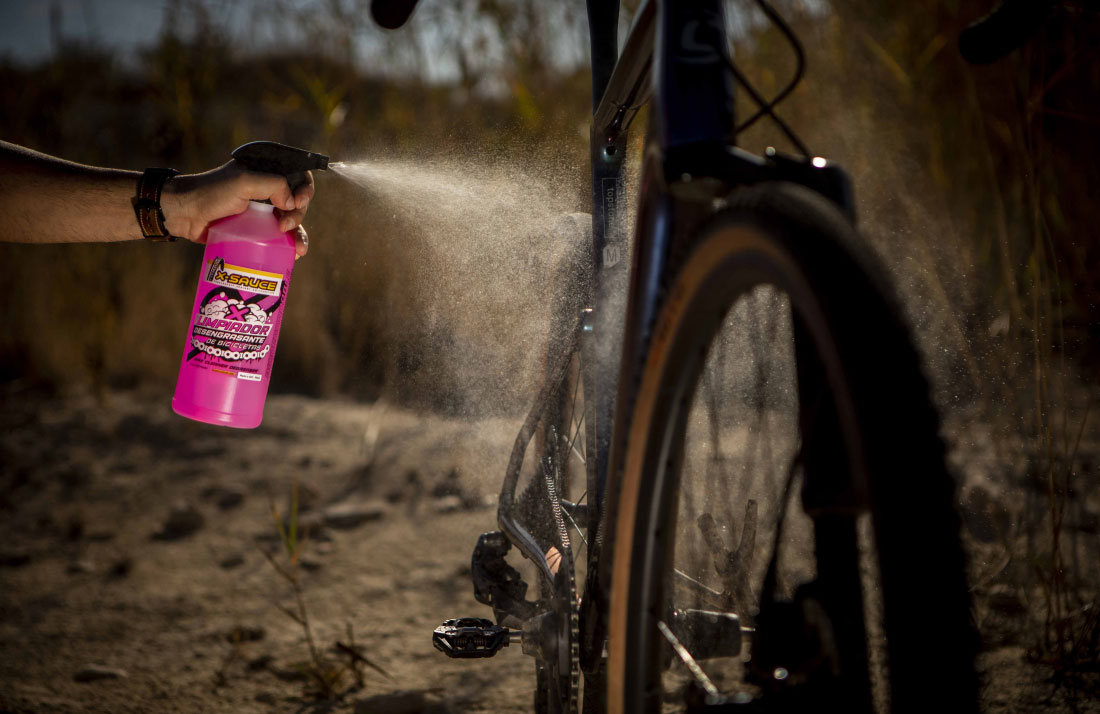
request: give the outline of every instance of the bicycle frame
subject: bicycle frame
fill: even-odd
[[[840,215],[788,184],[816,191],[855,223],[851,189],[845,173],[810,151],[773,109],[801,78],[805,60],[797,37],[765,0],[754,1],[791,43],[797,60],[793,78],[771,99],[764,98],[730,59],[721,0],[643,0],[620,57],[617,52],[618,0],[588,0],[592,48],[593,118],[590,145],[593,207],[590,255],[570,253],[559,269],[570,277],[557,284],[543,383],[516,439],[503,481],[497,514],[500,530],[481,534],[470,562],[476,600],[492,607],[497,623],[481,618],[449,618],[433,631],[433,646],[452,658],[489,658],[517,639],[537,661],[536,711],[571,712],[579,700],[578,663],[584,676],[584,712],[659,710],[664,682],[654,680],[671,644],[697,681],[684,698],[689,711],[734,711],[813,706],[823,693],[869,711],[876,688],[861,575],[864,556],[854,515],[873,515],[874,544],[887,543],[895,557],[879,559],[881,589],[892,588],[883,631],[890,630],[890,685],[904,701],[937,707],[941,696],[924,682],[941,653],[910,612],[930,610],[961,634],[952,656],[954,681],[967,700],[978,701],[963,553],[949,528],[914,546],[910,536],[924,512],[937,512],[948,527],[953,521],[936,419],[909,335],[876,278],[884,268],[846,248],[855,235]],[[696,520],[707,551],[694,559],[706,570],[711,557],[725,581],[722,594],[670,564],[688,406],[720,316],[747,289],[770,285],[789,294],[792,317],[801,446],[786,470],[785,499],[801,466],[802,511],[814,520],[814,561],[823,572],[797,586],[793,602],[776,597],[776,566],[788,500],[775,499],[779,516],[759,606],[754,609],[741,556],[714,542],[709,511]],[[763,687],[762,699],[722,695],[695,661],[740,654],[741,615],[754,621],[749,680]],[[623,175],[628,128],[643,104],[653,97],[632,236],[628,236]],[[803,156],[795,159],[769,149],[758,157],[734,147],[736,133],[767,116]],[[877,417],[894,408],[894,396],[880,387],[893,377],[878,349],[883,335],[900,369],[913,429]],[[674,608],[664,592],[669,575],[717,597],[719,611]],[[951,569],[936,580],[934,603],[924,602],[928,577],[904,566],[930,546]],[[571,528],[588,528],[586,584],[578,607]],[[564,501],[574,450],[585,464],[588,505]],[[527,601],[528,582],[504,558],[514,545],[539,571],[539,599]],[[516,489],[526,453],[535,435],[536,470],[518,503],[535,518],[518,522]],[[754,548],[756,501],[749,498],[738,551]],[[749,117],[735,124],[734,82],[758,107]],[[573,448],[580,426],[574,420],[580,386],[584,396],[585,454]],[[910,483],[927,477],[938,485],[915,510]],[[863,485],[867,458],[893,488],[870,489]],[[908,451],[924,455],[897,479],[894,455]],[[858,312],[887,329],[870,339],[851,316]],[[689,643],[703,645],[697,654],[686,648],[665,620],[684,623]],[[821,407],[825,426],[805,441]],[[616,585],[614,613],[610,610],[612,567]],[[579,385],[571,365],[580,356]]]
[[[822,159],[796,160],[770,150],[765,159],[734,148],[734,81],[721,0],[686,3],[643,0],[620,55],[608,71],[619,1],[588,0],[592,51],[593,96],[602,77],[608,77],[594,108],[591,142],[593,193],[593,260],[598,269],[595,292],[594,345],[581,357],[590,372],[585,381],[586,394],[596,393],[596,472],[589,477],[590,503],[599,504],[598,519],[589,514],[589,570],[581,608],[581,666],[587,673],[598,669],[602,655],[611,572],[599,555],[608,547],[604,533],[613,533],[617,480],[632,410],[633,389],[658,307],[660,283],[672,247],[714,211],[715,203],[736,187],[772,180],[798,183],[825,195],[855,220],[850,182],[842,170]],[[626,255],[623,174],[627,129],[649,97],[655,96],[639,192],[628,288],[622,256]]]
[[[617,478],[632,407],[632,392],[658,306],[659,292],[671,250],[711,214],[733,188],[768,181],[794,182],[818,191],[853,216],[850,185],[843,171],[820,158],[798,160],[770,151],[762,158],[733,147],[735,69],[729,59],[722,0],[699,0],[689,3],[642,0],[620,57],[617,51],[618,0],[588,0],[593,80],[593,121],[590,142],[592,185],[592,264],[597,269],[587,318],[579,316],[547,373],[547,379],[516,440],[498,503],[498,523],[507,536],[550,582],[554,578],[536,541],[513,517],[514,494],[525,451],[554,385],[562,379],[573,351],[580,348],[591,458],[587,459],[589,568],[580,609],[580,661],[585,673],[597,673],[602,659],[611,571],[599,556],[608,547],[604,533],[613,533]],[[628,127],[649,98],[654,97],[632,242],[628,244],[623,174]]]

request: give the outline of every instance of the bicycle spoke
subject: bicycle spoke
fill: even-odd
[[[579,420],[575,421],[578,401],[577,397],[580,392],[581,381],[581,376],[578,372],[575,382],[570,407],[570,413],[568,419],[564,422],[570,425],[570,429],[576,424],[576,428],[569,444],[569,448],[573,451],[575,442],[580,431],[580,427],[583,422],[583,412]],[[580,456],[583,464],[584,459],[583,455],[577,454]]]
[[[706,693],[708,700],[715,702],[722,700],[720,692],[683,644],[678,640],[667,625],[659,619],[656,624],[660,632],[670,644],[674,651],[691,673],[695,680]]]
[[[587,548],[587,542],[582,531],[570,514],[563,507],[562,512],[564,517],[573,528],[577,534],[583,545]]]
[[[673,568],[673,574],[677,577],[677,582],[693,592],[705,598],[709,598],[709,602],[714,606],[723,609],[727,606],[727,599],[724,593],[717,591],[692,577],[686,573],[679,569]]]
[[[584,422],[583,415],[581,419],[577,424],[577,427],[569,444],[569,449],[578,456],[582,464],[586,464],[586,456],[579,451],[576,447],[575,444]]]

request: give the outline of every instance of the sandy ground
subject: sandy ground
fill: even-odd
[[[472,595],[468,560],[478,533],[495,528],[494,499],[517,425],[513,419],[446,419],[393,408],[286,396],[271,397],[262,428],[245,432],[195,424],[172,415],[165,400],[124,393],[102,398],[34,399],[13,390],[3,400],[0,447],[0,712],[530,712],[533,661],[513,647],[492,660],[470,663],[448,660],[431,648],[430,631],[446,617],[490,614]],[[983,703],[989,712],[1100,711],[1096,676],[1057,686],[1051,665],[1029,660],[1023,636],[1012,637],[1014,602],[990,601],[985,583],[978,612],[991,641],[982,661],[987,683]],[[276,546],[272,502],[285,514],[292,484],[299,483],[304,519],[314,528],[301,553],[300,578],[318,649],[335,660],[335,642],[348,643],[348,626],[367,657],[387,672],[364,668],[364,681],[330,702],[309,695],[300,666],[309,659],[301,628],[281,608],[294,608],[293,592],[259,550]],[[993,553],[975,544],[979,575]]]

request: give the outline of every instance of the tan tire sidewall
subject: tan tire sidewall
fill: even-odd
[[[754,253],[767,258],[774,265],[782,265],[786,275],[802,276],[802,272],[791,256],[761,230],[747,224],[731,224],[718,227],[700,243],[678,274],[656,323],[636,399],[624,458],[613,551],[608,638],[608,714],[635,714],[626,710],[625,694],[628,687],[626,668],[627,613],[638,604],[630,602],[629,589],[633,566],[632,555],[645,462],[646,441],[659,399],[659,390],[671,365],[672,350],[690,314],[693,298],[720,265],[733,256]],[[798,300],[816,342],[825,340],[832,355],[837,354],[827,330],[822,329],[827,322],[804,278],[799,277],[787,291],[803,290]]]

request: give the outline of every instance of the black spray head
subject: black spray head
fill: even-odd
[[[293,193],[306,182],[305,172],[313,170],[327,170],[329,162],[329,156],[269,141],[257,141],[244,144],[232,152],[232,157],[251,171],[279,174],[285,176]]]

